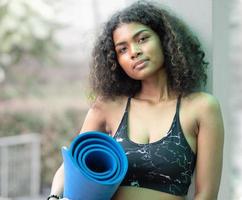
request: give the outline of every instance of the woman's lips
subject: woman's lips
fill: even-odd
[[[133,69],[136,70],[141,70],[142,69],[147,65],[148,61],[149,60],[141,60],[137,61],[134,65]]]

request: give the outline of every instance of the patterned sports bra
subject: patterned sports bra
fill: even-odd
[[[184,196],[187,194],[196,162],[196,155],[192,150],[185,137],[181,128],[179,117],[179,110],[181,98],[179,95],[177,102],[175,115],[169,131],[166,136],[155,142],[146,144],[139,144],[130,140],[128,136],[128,114],[131,98],[128,99],[124,114],[120,123],[117,131],[113,137],[121,144],[125,151],[129,162],[128,171],[124,179],[121,184],[121,186],[131,186],[147,188],[175,195]]]

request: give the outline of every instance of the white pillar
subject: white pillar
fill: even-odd
[[[228,60],[229,50],[229,44],[228,46],[229,38],[229,19],[230,1],[224,0],[214,0],[213,3],[213,93],[218,99],[220,103],[224,122],[225,133],[224,144],[224,151],[223,168],[220,188],[218,200],[227,200],[231,199],[231,185],[229,177],[231,172],[230,167],[231,160],[230,157],[230,141],[232,133],[230,124],[229,109],[229,101],[230,97],[229,90],[229,86],[231,82],[229,59]]]

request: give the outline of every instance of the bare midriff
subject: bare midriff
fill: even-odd
[[[185,197],[178,196],[158,191],[145,188],[138,187],[122,186],[121,186],[113,197],[112,200],[185,200]]]

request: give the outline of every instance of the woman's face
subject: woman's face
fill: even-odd
[[[137,80],[143,80],[155,74],[160,70],[164,63],[164,57],[162,48],[160,40],[157,34],[151,29],[149,27],[139,23],[129,23],[127,24],[121,24],[113,33],[113,39],[116,53],[118,61],[120,65],[126,73],[130,77]]]

